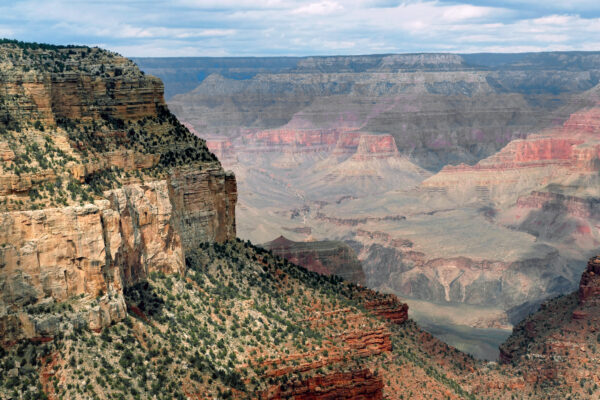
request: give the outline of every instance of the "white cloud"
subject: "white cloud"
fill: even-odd
[[[520,6],[516,0],[497,0],[501,7],[496,7],[488,0],[485,7],[466,0],[173,0],[167,2],[151,0],[110,0],[102,2],[87,0],[23,0],[9,4],[0,1],[0,35],[26,40],[60,43],[101,43],[126,55],[298,55],[321,54],[360,54],[382,52],[488,51],[499,48],[503,51],[567,49],[600,50],[600,14],[580,11],[593,9],[595,2],[576,0],[578,6],[552,8],[553,4],[543,4],[549,11],[536,8],[534,0],[527,0]],[[521,11],[526,5],[527,13]]]
[[[455,6],[449,6],[444,9],[442,13],[442,17],[444,21],[449,22],[458,22],[466,20],[471,19],[481,18],[489,16],[496,11],[494,8],[486,7],[481,7],[469,5],[457,5]]]
[[[0,37],[10,37],[14,35],[15,33],[13,29],[1,26],[0,27]]]
[[[291,12],[294,14],[301,14],[314,16],[319,14],[319,16],[332,14],[336,12],[341,11],[343,8],[339,3],[331,1],[321,1],[323,2],[313,3],[297,8]]]

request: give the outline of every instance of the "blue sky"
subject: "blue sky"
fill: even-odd
[[[600,0],[540,1],[536,0],[430,1],[364,0],[172,0],[168,1],[144,0],[28,0],[12,1],[0,0],[0,37],[51,43],[96,45],[116,51],[126,56],[253,56],[357,54],[419,52],[512,52],[558,50],[600,50]]]

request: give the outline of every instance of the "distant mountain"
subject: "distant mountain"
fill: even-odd
[[[572,98],[600,83],[600,52],[557,52],[552,53],[494,54],[404,54],[286,58],[135,58],[141,69],[165,80],[168,103],[177,116],[194,127],[201,137],[218,135],[235,138],[249,131],[280,128],[298,120],[304,121],[304,128],[323,129],[351,127],[370,133],[393,135],[400,152],[411,155],[419,166],[435,172],[448,163],[473,163],[492,154],[511,140],[562,121],[574,110]]]
[[[450,69],[478,69],[485,68],[495,70],[546,70],[550,69],[586,71],[592,69],[600,69],[600,52],[547,52],[543,53],[503,53],[447,54],[424,53],[420,54],[401,54],[350,56],[290,57],[140,57],[132,59],[141,69],[162,79],[165,84],[165,95],[168,101],[175,95],[185,93],[196,87],[209,75],[217,74],[234,79],[249,79],[260,73],[294,73],[310,71],[331,72],[364,72],[383,71],[396,72],[409,69],[427,69],[440,71]]]

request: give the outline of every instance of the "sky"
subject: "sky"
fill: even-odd
[[[571,50],[600,50],[600,0],[554,0],[410,1],[383,0],[115,0],[0,0],[0,37],[56,44],[82,44],[107,48],[129,57],[142,56],[286,56],[434,52],[468,53],[481,52],[513,52]]]

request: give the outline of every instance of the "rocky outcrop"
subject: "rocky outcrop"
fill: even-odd
[[[374,314],[396,324],[401,324],[408,319],[408,305],[399,301],[399,299],[394,295],[386,295],[387,298],[369,301],[365,302],[365,308]]]
[[[394,138],[390,135],[361,135],[357,147],[357,151],[352,157],[353,159],[360,160],[365,160],[373,158],[383,158],[397,156],[398,152]]]
[[[312,271],[327,275],[337,275],[349,281],[361,284],[365,284],[365,277],[361,265],[354,252],[349,246],[342,242],[334,241],[322,241],[294,242],[282,236],[270,242],[264,244],[261,246],[271,251],[276,255],[280,256],[295,264],[300,265]]]
[[[235,179],[221,170],[176,171],[170,179],[140,184],[128,185],[105,194],[108,199],[84,206],[1,213],[0,256],[2,266],[0,270],[1,304],[5,321],[24,319],[23,308],[48,301],[60,303],[79,296],[94,298],[111,292],[118,300],[101,302],[89,312],[89,326],[97,329],[124,315],[123,287],[144,279],[152,272],[185,273],[185,251],[203,242],[220,242],[235,238]],[[2,333],[4,338],[31,337],[38,329],[11,329]]]
[[[367,369],[347,372],[339,372],[321,376],[317,376],[300,381],[294,381],[271,389],[261,394],[260,398],[272,400],[292,398],[306,400],[329,400],[340,399],[377,400],[383,398],[383,382],[381,378]]]
[[[83,294],[96,295],[107,288],[107,284],[103,269],[106,265],[106,257],[101,207],[92,204],[81,207],[5,213],[0,214],[2,230],[0,240],[2,244],[1,255],[3,267],[0,271],[0,278],[2,282],[2,299],[4,304],[19,307],[29,304],[34,304],[47,296],[57,301],[64,301],[71,297]]]
[[[1,92],[11,95],[11,102],[3,100],[3,110],[13,120],[21,122],[29,122],[38,120],[46,124],[53,125],[59,118],[76,119],[92,119],[99,118],[103,115],[126,120],[135,120],[148,116],[156,116],[156,105],[164,105],[162,82],[158,78],[143,75],[131,60],[96,48],[56,48],[49,51],[41,47],[32,49],[28,52],[17,46],[4,45],[0,51],[0,57],[7,60],[0,69],[3,78],[0,84]],[[60,57],[43,57],[55,51]],[[55,63],[54,67],[41,64],[42,58],[47,63]],[[20,68],[21,65],[28,65],[26,69]]]
[[[196,248],[199,243],[206,242],[222,242],[236,237],[235,208],[237,200],[237,186],[234,174],[230,172],[226,172],[222,169],[214,167],[198,171],[179,169],[173,171],[168,179],[169,195],[173,206],[175,226],[181,236],[184,249]]]
[[[173,206],[169,198],[169,189],[166,181],[158,181],[143,185],[129,185],[111,192],[108,196],[110,200],[110,207],[103,213],[105,246],[108,262],[119,267],[124,285],[130,285],[147,277],[150,272],[181,273],[185,272],[184,253],[180,232],[175,228]]]
[[[583,274],[581,279],[578,293],[580,303],[589,302],[595,300],[597,301],[600,297],[600,257],[596,256],[588,261],[587,268]],[[581,320],[581,315],[577,318]]]

